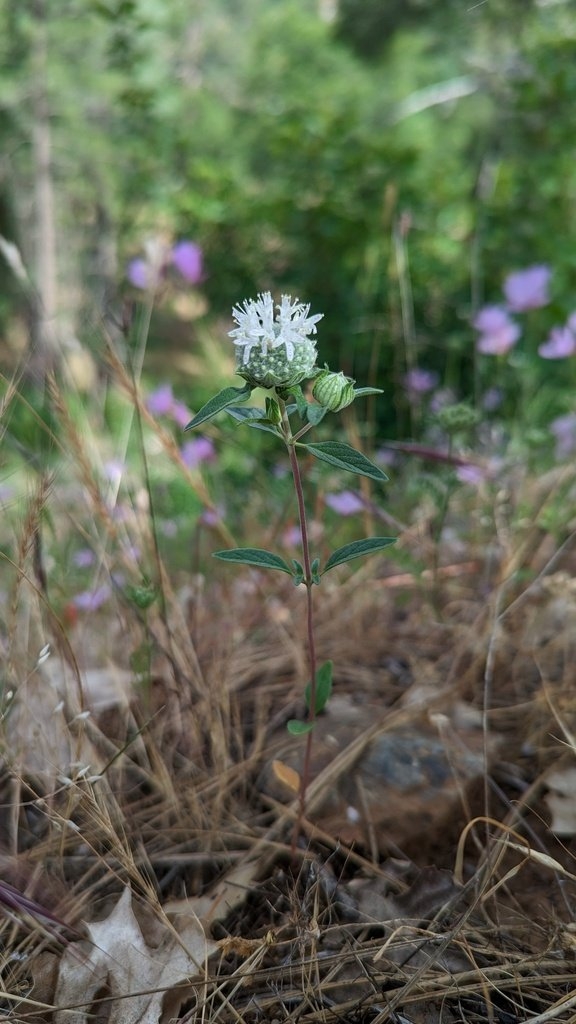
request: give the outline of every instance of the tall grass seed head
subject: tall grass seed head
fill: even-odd
[[[333,372],[326,368],[318,374],[312,392],[313,396],[320,405],[334,413],[345,408],[353,402],[355,396],[354,385],[355,381],[340,372]]]
[[[283,294],[280,303],[275,305],[270,292],[259,293],[257,300],[247,300],[233,309],[233,318],[237,326],[229,334],[236,348],[236,372],[253,386],[267,388],[288,387],[298,384],[313,375],[317,353],[316,344],[313,337],[316,333],[316,324],[324,314],[309,315],[310,306]]]

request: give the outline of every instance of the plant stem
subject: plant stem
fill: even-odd
[[[307,643],[310,678],[309,721],[312,728],[306,735],[306,742],[303,765],[300,779],[299,808],[292,836],[292,852],[294,852],[306,810],[306,794],[310,780],[311,760],[316,709],[316,659],[314,631],[312,589],[313,585],[306,512],[301,475],[293,437],[284,401],[279,400],[282,417],[282,429],[287,447],[297,500],[302,547],[304,575],[304,584],[306,588],[307,618]]]

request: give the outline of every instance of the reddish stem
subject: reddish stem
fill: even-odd
[[[313,732],[316,716],[316,657],[314,636],[312,590],[313,585],[306,513],[300,469],[289,422],[283,403],[282,406],[282,424],[289,455],[290,463],[297,499],[303,558],[304,579],[307,595],[307,643],[310,678],[309,723],[312,727],[307,734],[303,765],[300,782],[299,801],[299,809],[292,836],[292,852],[294,853],[306,809],[306,795],[310,779]]]

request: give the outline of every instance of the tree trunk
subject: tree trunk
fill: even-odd
[[[48,0],[36,0],[33,7],[35,22],[32,59],[33,75],[33,112],[32,145],[34,168],[35,220],[35,264],[37,295],[31,311],[31,339],[30,374],[39,383],[57,366],[59,350],[56,319],[57,313],[57,282],[55,209],[52,173],[50,106],[48,91]]]

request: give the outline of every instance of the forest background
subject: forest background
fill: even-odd
[[[418,368],[433,373],[429,380],[476,405],[507,424],[507,436],[519,428],[523,443],[551,452],[550,422],[572,410],[573,362],[542,361],[536,347],[573,312],[575,160],[572,121],[576,83],[576,10],[573,2],[435,0],[427,3],[324,2],[157,3],[152,0],[65,0],[58,4],[1,2],[1,87],[0,231],[8,243],[16,245],[35,288],[30,292],[5,261],[0,287],[0,323],[5,353],[17,360],[29,344],[55,346],[64,360],[81,349],[99,359],[102,320],[118,321],[123,299],[145,300],[130,283],[129,263],[148,247],[191,240],[201,249],[202,269],[195,281],[181,281],[156,296],[145,372],[179,381],[180,396],[193,406],[208,389],[199,339],[223,332],[233,304],[262,290],[296,294],[324,313],[321,355],[362,382],[386,387],[387,397],[379,406],[380,426],[389,437],[406,437],[418,432],[427,381],[405,377]],[[479,356],[472,324],[482,306],[500,304],[507,273],[535,265],[550,267],[553,287],[545,313],[531,319],[529,337],[501,358]],[[422,389],[415,408],[411,386]]]

